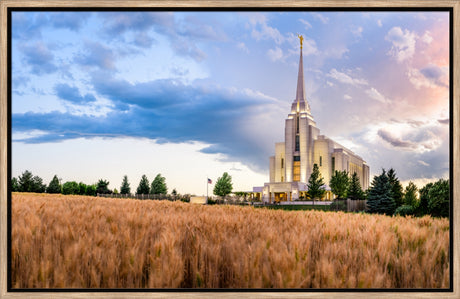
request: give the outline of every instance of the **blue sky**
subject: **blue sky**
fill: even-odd
[[[298,33],[304,36],[303,56],[307,99],[321,133],[348,147],[367,161],[373,175],[393,166],[402,182],[414,181],[420,184],[442,177],[449,177],[449,21],[447,12],[12,12],[12,85],[13,177],[28,169],[48,183],[55,173],[64,181],[72,180],[94,183],[100,178],[109,179],[111,188],[119,189],[123,175],[127,175],[134,191],[143,173],[152,180],[158,172],[164,175],[170,192],[175,187],[179,193],[206,194],[206,176],[215,181],[225,170],[233,176],[234,190],[249,190],[268,181],[268,157],[274,154],[274,143],[283,141],[284,123],[295,95],[299,53]]]

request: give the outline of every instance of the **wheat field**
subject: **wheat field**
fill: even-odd
[[[99,198],[82,196],[12,193],[12,235],[11,242],[12,288],[447,288],[449,284],[449,223],[447,219],[390,217],[375,215],[314,211],[286,211],[234,206],[202,206],[179,202]]]

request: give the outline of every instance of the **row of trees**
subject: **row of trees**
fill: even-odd
[[[372,184],[368,191],[367,200],[368,212],[390,215],[409,215],[422,216],[427,214],[437,217],[449,217],[450,195],[449,180],[441,179],[433,183],[428,183],[419,190],[413,182],[410,181],[404,192],[401,184],[396,176],[395,171],[391,168],[387,173],[384,168],[381,174],[374,177]],[[416,194],[419,193],[419,198]]]
[[[82,182],[78,183],[74,181],[68,181],[61,185],[61,180],[55,175],[48,185],[44,184],[42,179],[38,176],[34,176],[30,171],[26,170],[17,178],[13,177],[11,181],[11,188],[13,192],[30,192],[39,193],[62,194],[89,195],[94,196],[98,193],[105,194],[112,193],[112,190],[108,189],[109,182],[105,180],[101,179],[95,184],[87,185]]]
[[[136,190],[136,194],[167,194],[167,188],[166,181],[165,177],[161,176],[162,175],[158,173],[150,185],[149,181],[146,175],[143,175]],[[125,194],[130,194],[131,190],[128,181],[127,177],[125,174],[122,184],[120,193]],[[172,193],[177,193],[175,188]]]
[[[388,172],[384,168],[380,175],[374,177],[373,181],[370,188],[364,192],[361,187],[358,175],[355,173],[350,177],[347,171],[335,171],[329,183],[332,192],[336,195],[338,200],[348,198],[355,200],[362,199],[367,199],[367,212],[391,215],[409,215],[422,216],[428,214],[437,217],[449,217],[449,181],[441,179],[434,183],[429,183],[419,190],[413,182],[410,182],[404,191],[395,171],[392,167]],[[311,175],[308,182],[308,196],[313,199],[323,197],[326,191],[323,177],[320,174],[318,166],[315,164]]]
[[[335,194],[339,200],[349,198],[355,200],[361,200],[366,198],[366,194],[362,189],[359,181],[359,177],[355,171],[350,178],[347,171],[338,171],[336,170],[332,176],[330,180],[329,185],[331,189],[331,192]],[[310,198],[314,200],[316,198],[322,198],[326,192],[324,178],[322,177],[317,164],[314,164],[313,170],[311,175],[308,181],[308,191],[307,193]]]

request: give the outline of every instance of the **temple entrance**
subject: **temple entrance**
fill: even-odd
[[[287,201],[287,193],[285,192],[274,192],[275,200],[275,202]]]

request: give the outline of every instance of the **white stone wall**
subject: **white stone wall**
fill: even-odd
[[[292,182],[293,177],[293,157],[294,145],[295,139],[293,139],[295,135],[295,121],[293,118],[289,119],[290,118],[286,119],[285,130],[285,162],[286,166],[285,172],[286,176],[285,178],[287,182]]]
[[[285,168],[286,170],[285,149],[285,144],[284,142],[280,142],[275,144],[275,173],[274,182],[279,182],[286,181]]]
[[[299,128],[300,150],[299,155],[300,153],[300,181],[303,182],[307,182],[308,180],[307,174],[308,162],[308,157],[309,147],[308,149],[309,141],[308,143],[309,139],[310,136],[308,128],[308,122],[306,118],[304,117],[300,117],[299,121],[300,123]]]
[[[270,179],[270,183],[271,183],[275,182],[276,176],[276,171],[275,156],[270,156],[269,160],[269,164],[270,172],[269,171]]]
[[[315,140],[314,145],[314,162],[313,164],[317,164],[320,172],[324,180],[325,184],[329,185],[331,174],[331,153],[333,150],[332,143],[327,139],[319,137],[321,138]]]

